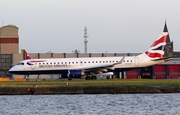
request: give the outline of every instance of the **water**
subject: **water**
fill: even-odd
[[[109,94],[95,95],[15,95],[11,96],[11,95],[0,96],[0,115],[180,115],[180,94],[176,94],[172,93],[173,94],[117,94],[113,95]]]

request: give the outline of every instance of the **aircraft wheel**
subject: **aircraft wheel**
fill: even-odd
[[[98,78],[96,76],[92,76],[92,79],[95,80]]]
[[[86,76],[85,80],[86,78],[86,80],[90,80],[90,76]]]

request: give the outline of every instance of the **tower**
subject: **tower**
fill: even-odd
[[[4,77],[8,75],[9,77],[12,76],[8,74],[8,69],[12,67],[13,59],[13,54],[18,54],[19,52],[19,40],[18,31],[18,27],[17,27],[13,25],[8,25],[0,27],[0,77]]]
[[[167,57],[172,57],[173,55],[173,40],[171,43],[169,32],[168,34],[168,38],[167,43],[165,47],[165,52],[164,56]],[[165,20],[165,24],[164,27],[163,32],[168,32],[166,21]]]
[[[8,54],[19,53],[19,40],[18,31],[18,27],[17,27],[13,25],[7,25],[0,28],[0,54]]]
[[[87,27],[85,27],[84,30],[84,40],[85,38],[84,43],[85,54],[87,54],[87,42],[88,44],[87,37],[88,37],[87,34]]]

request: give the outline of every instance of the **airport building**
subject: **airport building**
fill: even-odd
[[[4,26],[0,28],[0,77],[4,77],[8,75],[8,69],[12,66],[13,60],[13,54],[18,54],[19,52],[19,40],[18,31],[18,27],[17,27],[13,25],[6,25],[8,26]]]
[[[165,50],[165,56],[170,57],[174,57],[169,61],[162,64],[160,64],[148,67],[121,72],[117,69],[114,71],[115,75],[114,77],[125,79],[123,78],[130,79],[146,78],[153,79],[179,79],[180,77],[180,52],[174,52],[173,49],[173,42],[171,42],[170,37],[169,35],[167,44]],[[21,75],[14,75],[8,74],[8,70],[14,65],[23,59],[21,54],[18,52],[20,51],[19,46],[19,42],[18,27],[17,27],[13,25],[8,25],[0,28],[0,77],[12,77],[14,76],[25,77]],[[51,53],[29,53],[30,57],[35,58],[70,58],[75,57],[73,58],[90,57],[102,57],[121,56],[128,55],[126,56],[133,55],[137,55],[140,53],[130,53],[132,54],[126,53],[53,53],[49,52]],[[39,75],[34,75],[32,76],[36,79],[41,79],[46,77],[49,76],[49,78],[53,79],[54,77],[50,75]],[[167,27],[166,22],[163,30],[164,32],[168,32],[168,31]],[[58,78],[58,75],[56,75],[56,78]],[[68,76],[63,76],[66,77]]]

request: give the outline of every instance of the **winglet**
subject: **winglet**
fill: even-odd
[[[114,65],[121,64],[124,60],[126,56],[122,56],[124,57],[118,62],[113,64]]]

